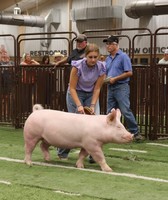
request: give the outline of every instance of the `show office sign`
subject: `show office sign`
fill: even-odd
[[[150,54],[151,52],[151,48],[149,47],[146,47],[142,48],[134,48],[134,53],[137,54]],[[164,54],[165,49],[167,49],[168,47],[156,47],[156,54]],[[128,53],[129,53],[129,49],[127,48],[120,48],[123,52]],[[131,52],[132,54],[132,50],[131,48]]]

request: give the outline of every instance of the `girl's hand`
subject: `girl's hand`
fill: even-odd
[[[77,109],[78,113],[83,114],[84,114],[84,109],[82,105],[78,105],[80,106],[77,106]]]
[[[112,77],[111,77],[109,81],[111,83],[109,84],[114,84],[116,81],[116,79]]]
[[[95,110],[95,105],[91,104],[90,109],[92,110],[92,114],[94,114]]]

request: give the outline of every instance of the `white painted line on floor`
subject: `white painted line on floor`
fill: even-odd
[[[74,167],[66,166],[59,165],[46,163],[42,162],[31,162],[35,165],[51,167],[61,168],[68,169],[78,170],[90,172],[99,173],[108,175],[119,176],[132,178],[139,179],[147,180],[157,182],[161,182],[168,183],[168,180],[164,179],[148,177],[138,175],[134,174],[124,173],[108,172],[101,171],[92,169],[83,169]],[[23,160],[7,158],[5,157],[0,157],[0,160],[8,161],[12,162],[23,163],[25,162]]]
[[[24,163],[24,160],[14,159],[9,158],[5,157],[0,157],[0,160],[8,161],[20,163]]]
[[[147,143],[145,144],[152,145],[165,147],[168,147],[168,144],[155,143]]]
[[[111,150],[119,151],[128,152],[132,152],[143,153],[147,153],[147,151],[141,150],[125,149],[119,148],[108,148]]]
[[[81,194],[73,193],[66,192],[62,191],[54,191],[54,192],[67,195],[70,196],[81,196]]]
[[[3,184],[10,185],[11,183],[7,181],[0,180],[0,184]]]

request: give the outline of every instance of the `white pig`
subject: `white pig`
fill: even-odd
[[[102,170],[108,172],[113,170],[107,165],[102,149],[103,144],[110,143],[110,142],[117,143],[126,143],[131,142],[133,138],[132,134],[128,132],[120,121],[121,114],[119,109],[112,109],[108,115],[94,115],[78,114],[59,111],[46,109],[43,109],[42,106],[36,104],[33,108],[33,111],[26,121],[24,127],[25,156],[25,163],[31,166],[32,162],[31,159],[32,153],[35,147],[40,140],[42,141],[40,145],[42,151],[44,155],[44,160],[49,161],[50,157],[48,149],[51,145],[56,147],[72,149],[73,148],[81,148],[78,159],[76,163],[76,168],[84,168],[84,160],[87,155],[91,155],[95,161],[99,164]]]

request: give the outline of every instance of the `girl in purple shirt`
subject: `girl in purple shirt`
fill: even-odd
[[[86,48],[85,52],[85,56],[86,57],[81,60],[77,61],[72,61],[72,71],[71,69],[69,88],[67,94],[67,105],[68,111],[73,113],[75,112],[84,114],[84,109],[82,107],[87,106],[91,108],[94,113],[96,111],[95,106],[99,97],[101,87],[103,83],[103,81],[105,77],[106,69],[104,63],[98,60],[99,56],[99,49],[97,45],[93,44],[89,44]]]
[[[85,50],[85,56],[86,57],[81,60],[76,61],[72,61],[72,69],[70,74],[70,78],[69,87],[67,93],[66,100],[67,104],[68,112],[75,113],[79,113],[84,114],[84,106],[86,106],[90,107],[93,113],[97,113],[96,110],[99,109],[99,103],[98,101],[101,87],[105,78],[106,70],[104,62],[99,61],[99,49],[97,45],[95,44],[88,44]],[[59,149],[58,154],[58,155],[61,159],[63,158],[67,158],[68,154],[70,150],[68,149]]]

